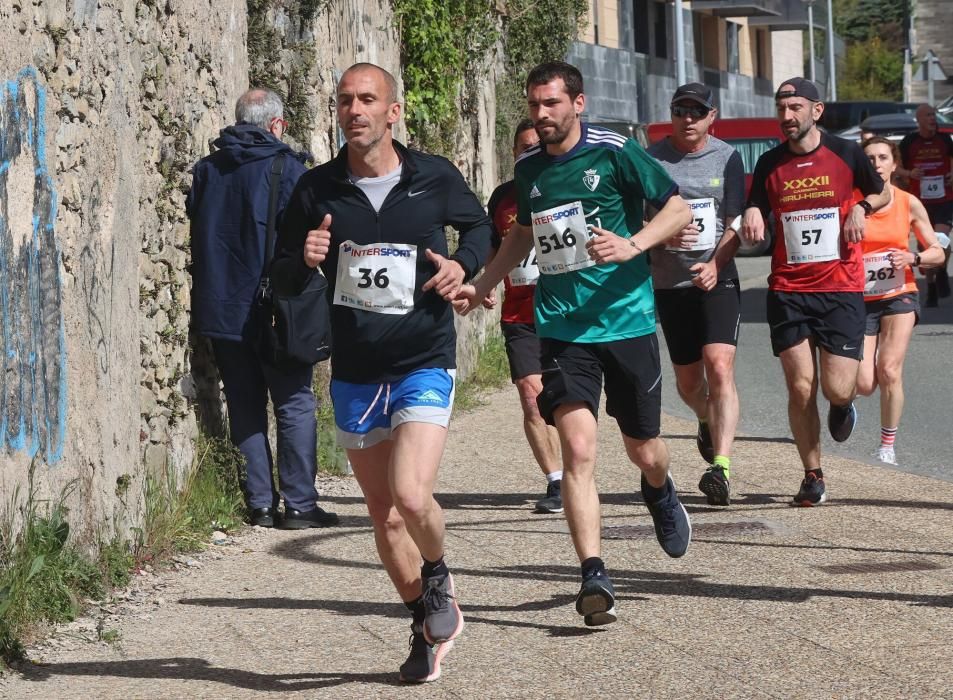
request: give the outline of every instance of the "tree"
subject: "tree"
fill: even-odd
[[[839,81],[838,98],[845,100],[883,100],[898,101],[902,99],[903,89],[903,60],[901,52],[890,48],[878,37],[874,36],[866,41],[849,43],[847,47],[844,70]]]

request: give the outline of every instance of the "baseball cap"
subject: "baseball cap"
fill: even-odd
[[[711,90],[703,84],[697,83],[688,83],[677,88],[671,101],[672,105],[683,100],[691,100],[700,104],[709,109],[713,109]]]
[[[814,102],[818,102],[822,101],[820,94],[816,85],[808,79],[801,77],[794,77],[781,83],[775,95],[775,100],[791,97],[802,97]]]

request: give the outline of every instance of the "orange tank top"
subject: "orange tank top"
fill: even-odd
[[[887,206],[871,215],[867,220],[862,246],[865,276],[864,298],[867,302],[896,296],[910,292],[918,292],[912,268],[907,267],[900,271],[894,270],[887,259],[887,252],[891,249],[908,250],[911,229],[910,202],[911,195],[898,187],[892,187],[892,201]]]

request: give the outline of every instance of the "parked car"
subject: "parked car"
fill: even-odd
[[[838,136],[851,140],[860,140],[862,133],[870,133],[887,138],[892,141],[897,142],[901,141],[904,136],[917,130],[918,126],[914,115],[907,113],[900,114],[885,114],[868,117],[860,125],[838,132]],[[953,133],[953,120],[937,113],[937,128],[942,133]]]
[[[784,139],[777,118],[728,118],[714,120],[709,133],[732,145],[741,156],[745,173],[745,195],[750,190],[753,171],[759,157],[765,152],[781,143]],[[762,243],[752,246],[742,241],[739,251],[739,255],[753,256],[767,254],[771,250],[774,238],[773,225],[769,218],[766,228],[765,239]],[[647,125],[647,134],[649,143],[653,143],[672,134],[672,126],[670,122],[659,122]]]
[[[611,130],[625,137],[635,139],[644,149],[648,144],[645,125],[640,123],[623,121],[591,121],[590,124]]]
[[[834,133],[859,125],[868,117],[886,114],[894,114],[913,113],[917,107],[917,103],[908,103],[884,101],[834,101],[824,103],[824,111],[818,124],[829,132]]]

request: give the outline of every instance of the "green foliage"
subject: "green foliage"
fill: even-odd
[[[26,500],[20,504],[19,490],[15,491],[0,523],[0,657],[7,661],[22,656],[21,636],[40,622],[60,622],[72,620],[79,611],[82,598],[87,596],[98,597],[105,591],[104,579],[98,566],[70,541],[70,528],[67,520],[68,510],[65,503],[72,491],[73,483],[69,484],[54,502],[37,500],[33,482],[35,464],[31,465]]]
[[[136,558],[141,561],[166,558],[177,552],[202,550],[214,529],[233,530],[241,524],[245,510],[240,484],[240,467],[243,457],[227,440],[203,437],[198,441],[196,461],[181,488],[172,467],[168,467],[158,474],[147,475],[145,485],[145,510],[143,527],[137,530]]]
[[[497,107],[496,126],[498,160],[501,168],[500,177],[507,180],[512,169],[512,136],[516,123],[526,115],[525,80],[529,71],[540,63],[552,60],[563,60],[586,20],[589,4],[586,0],[506,0],[506,13],[502,22],[502,41],[505,71],[496,88]]]
[[[484,404],[483,396],[488,392],[499,388],[510,382],[509,365],[505,350],[505,344],[502,335],[497,332],[490,336],[480,354],[477,366],[472,374],[456,386],[454,405],[456,410],[465,411],[472,410]]]
[[[848,45],[843,73],[838,81],[838,98],[844,100],[901,100],[903,93],[903,82],[902,77],[903,59],[901,54],[886,47],[880,37],[874,37],[866,41]]]
[[[889,45],[899,49],[904,43],[902,33],[904,19],[910,10],[909,0],[836,0],[833,4],[835,30],[849,43],[866,41],[871,38],[879,36]]]
[[[478,69],[498,39],[495,3],[491,0],[394,0],[393,7],[400,28],[402,73],[405,90],[406,124],[412,141],[417,146],[450,156],[454,145],[454,133],[459,125],[463,87],[476,77]]]

